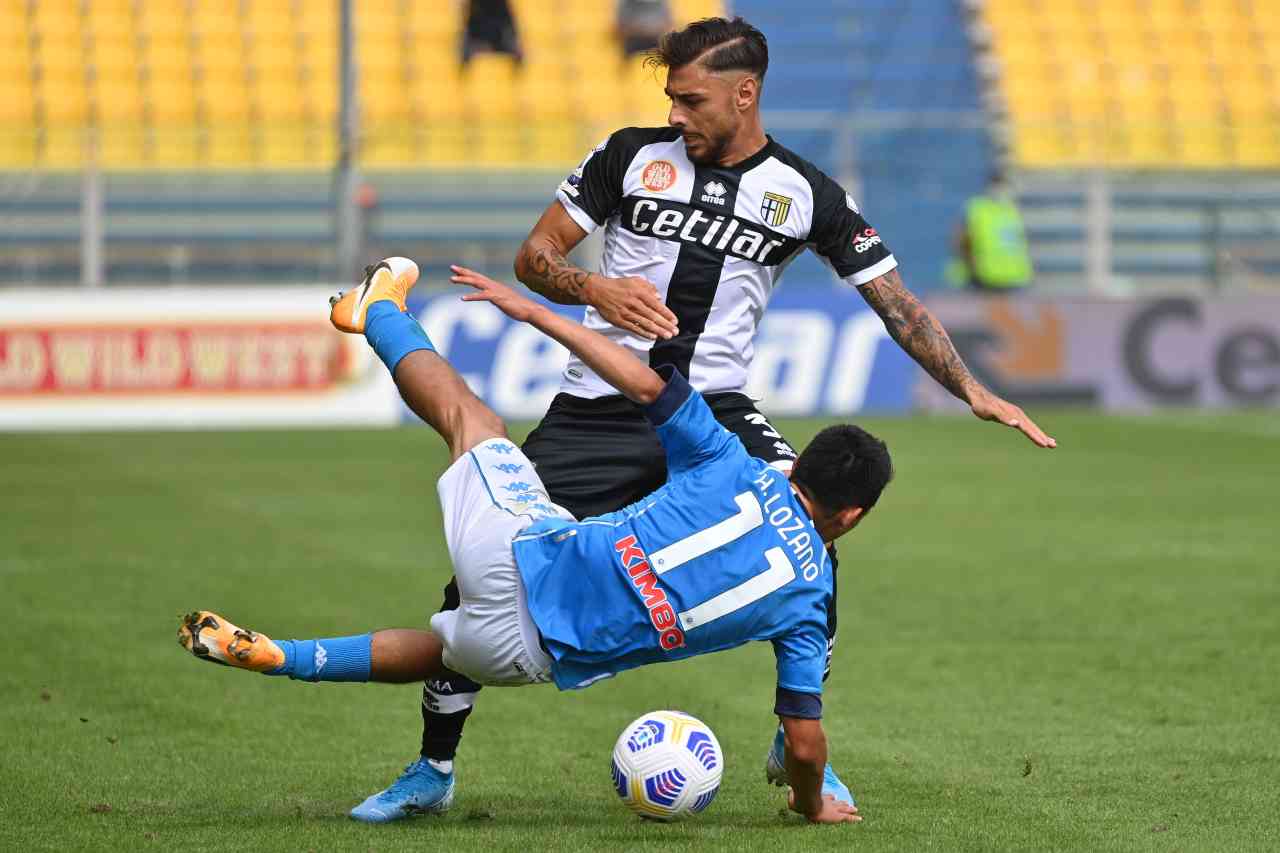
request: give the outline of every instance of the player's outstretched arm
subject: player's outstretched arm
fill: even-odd
[[[463,301],[486,301],[493,304],[514,320],[532,325],[570,350],[607,382],[632,401],[642,404],[652,403],[667,385],[659,375],[629,352],[600,334],[566,318],[531,300],[512,288],[464,267],[453,266],[452,282],[474,288],[475,292],[462,296]]]
[[[895,269],[858,287],[859,292],[882,319],[889,334],[907,353],[941,385],[970,406],[975,415],[984,420],[997,422],[1019,430],[1038,446],[1048,448],[1056,447],[1056,440],[1048,436],[1017,406],[996,396],[971,375],[943,327],[931,313],[903,284],[899,271]]]
[[[556,200],[547,208],[517,253],[514,268],[517,279],[550,301],[560,304],[586,304],[595,307],[607,321],[613,325],[649,339],[670,338],[677,333],[676,317],[660,299],[654,286],[642,277],[609,278],[583,270],[572,264],[564,257],[587,235]]]
[[[820,720],[780,716],[786,742],[786,767],[791,786],[789,797],[790,808],[815,823],[839,823],[860,821],[856,806],[837,800],[832,796],[822,794],[823,773],[827,762],[827,742]]]

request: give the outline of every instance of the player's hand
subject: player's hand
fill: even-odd
[[[512,319],[521,322],[528,322],[540,306],[512,288],[467,268],[456,265],[451,265],[453,283],[473,287],[476,292],[465,294],[461,297],[463,301],[483,301],[490,302]]]
[[[1045,448],[1056,448],[1057,441],[1043,432],[1021,408],[993,394],[985,389],[981,389],[973,396],[971,407],[974,414],[983,420],[997,422],[1019,430],[1037,446]]]
[[[592,276],[584,293],[587,302],[598,310],[605,320],[617,327],[651,340],[672,338],[678,331],[677,318],[661,300],[654,285],[642,277],[634,276],[619,278],[608,278]]]
[[[805,814],[806,819],[813,823],[828,824],[834,824],[850,822],[859,822],[863,819],[859,814],[856,806],[837,799],[831,794],[822,796],[822,806],[820,811],[815,815]],[[796,806],[795,791],[789,788],[788,803],[790,810],[803,814]]]

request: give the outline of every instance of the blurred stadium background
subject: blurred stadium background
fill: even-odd
[[[6,311],[7,322],[92,321],[146,306],[150,320],[224,316],[246,287],[262,305],[280,288],[351,281],[362,264],[391,253],[414,257],[438,291],[447,263],[460,261],[507,277],[514,251],[568,169],[616,126],[665,123],[662,77],[622,50],[614,3],[603,0],[511,0],[522,57],[483,52],[461,61],[468,3],[451,0],[2,0],[0,45],[0,288],[41,286],[47,308]],[[1040,0],[800,0],[785,7],[759,0],[671,0],[672,24],[729,12],[743,15],[767,32],[773,57],[762,103],[770,132],[846,184],[900,259],[909,286],[932,296],[945,322],[957,304],[962,347],[992,384],[1054,399],[1112,401],[1117,394],[1081,390],[1076,355],[1104,349],[1145,373],[1124,404],[1275,401],[1277,340],[1274,323],[1236,342],[1230,328],[1273,303],[1280,274],[1280,9],[1266,0],[1123,0],[1053,4]],[[829,275],[807,254],[794,265],[764,331],[757,389],[791,415],[943,404],[883,339],[859,346],[856,299],[828,301]],[[53,403],[64,392],[190,390],[201,385],[176,360],[290,346],[256,333],[219,349],[187,327],[170,329],[176,340],[120,326],[116,349],[96,332],[68,352],[65,336],[12,337],[0,351],[0,389]],[[982,307],[948,275],[955,231],[995,170],[1011,176],[1036,275],[1015,307]],[[797,327],[787,310],[829,313],[808,331],[830,340],[830,357],[801,366],[810,378],[862,368],[867,386],[841,396],[788,397],[786,352],[768,357],[770,336]],[[289,390],[341,384],[363,369],[361,355],[332,344],[320,357],[328,368],[266,363],[256,351],[240,359],[258,392],[271,373]],[[1185,391],[1186,382],[1143,361],[1162,347],[1200,373],[1216,372],[1244,394]],[[492,322],[449,316],[436,322],[464,323],[456,357],[466,361],[476,335],[487,338],[476,364],[505,351]],[[554,383],[554,352],[530,397],[496,402],[508,415],[536,415]],[[1091,316],[1133,315],[1101,345]],[[54,367],[71,363],[117,377],[60,379]],[[282,320],[314,322],[296,293]],[[139,285],[168,285],[143,297],[117,291]],[[1189,310],[1209,325],[1179,321]],[[118,349],[116,369],[99,364]]]
[[[352,193],[334,181],[344,162],[340,134],[341,4],[295,0],[5,0],[0,18],[0,154],[3,239],[0,273],[7,283],[303,281],[337,278],[339,223],[365,215],[362,256],[392,249],[430,262],[465,257],[504,265],[561,174],[614,127],[665,122],[661,81],[621,51],[610,0],[512,0],[524,63],[500,53],[459,61],[466,3],[449,0],[355,0],[351,23],[356,77],[349,162],[359,177]],[[1118,286],[1229,286],[1280,273],[1280,177],[1280,10],[1265,0],[1123,0],[1056,5],[1040,0],[806,0],[790,5],[740,0],[732,7],[767,32],[774,57],[763,102],[772,132],[848,184],[906,264],[916,287],[938,286],[953,225],[994,164],[1006,164],[1016,173],[1041,287],[1109,289]],[[673,0],[675,23],[726,12],[721,0]],[[1109,276],[1086,282],[1087,256],[1100,250],[1111,256]],[[101,230],[101,260],[82,252],[83,224]],[[1089,213],[1107,219],[1107,233],[1091,233]]]

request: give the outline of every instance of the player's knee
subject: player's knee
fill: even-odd
[[[450,424],[449,434],[457,452],[465,452],[486,439],[497,437],[507,438],[506,425],[500,417],[480,401],[472,399],[461,401],[451,406],[447,414],[447,418]]]

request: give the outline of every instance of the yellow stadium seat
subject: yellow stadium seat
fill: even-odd
[[[580,160],[584,154],[585,149],[579,137],[578,126],[573,122],[561,120],[540,120],[530,125],[529,156],[535,164],[551,167],[566,167]]]
[[[1015,125],[1013,129],[1013,148],[1016,160],[1030,166],[1049,166],[1061,164],[1071,157],[1070,141],[1061,128],[1053,124],[1025,122]]]
[[[261,148],[260,152],[261,160],[265,165],[291,166],[316,165],[313,151],[309,143],[308,129],[304,123],[279,120],[264,122],[260,128]]]
[[[523,165],[526,157],[522,130],[519,122],[492,118],[474,123],[469,127],[471,148],[468,155],[470,161],[483,166],[514,166]]]
[[[1242,72],[1225,75],[1225,104],[1228,111],[1232,116],[1243,119],[1254,119],[1274,116],[1280,107],[1280,93],[1265,76],[1247,74]]]
[[[204,141],[204,161],[212,166],[221,167],[243,168],[254,164],[257,159],[256,144],[251,126],[247,123],[217,122],[208,128]]]
[[[1228,166],[1232,158],[1229,137],[1219,122],[1197,123],[1186,122],[1181,125],[1178,143],[1182,165],[1209,168],[1222,168]]]
[[[124,123],[102,126],[99,135],[99,164],[103,169],[140,169],[149,164],[148,148],[143,128],[139,124]]]
[[[462,3],[442,3],[437,0],[407,0],[405,7],[407,28],[415,34],[433,33],[443,37],[454,38],[460,33],[463,25],[462,14]]]
[[[521,106],[521,112],[536,121],[551,120],[567,120],[572,118],[572,107],[569,95],[569,86],[559,66],[554,65],[534,66],[526,64],[520,74],[519,82]]]
[[[6,94],[0,101],[0,127],[10,131],[16,126],[30,126],[34,122],[35,92],[29,79],[12,80],[4,79],[0,83]]]
[[[128,123],[137,124],[141,122],[143,114],[143,99],[141,82],[137,74],[125,71],[116,73],[100,72],[96,75],[93,95],[96,106],[98,120],[103,124]]]
[[[163,38],[188,37],[191,31],[191,20],[185,3],[175,3],[170,0],[139,0],[138,28],[140,32],[151,38]]]
[[[406,96],[403,87],[391,82],[382,85],[374,80],[374,84],[363,88],[360,102],[365,119],[375,126],[403,124],[409,120],[412,100]]]
[[[25,85],[29,86],[32,77],[34,58],[30,50],[26,39],[0,41],[0,87],[3,92],[14,86]]]
[[[1020,162],[1042,166],[1100,163],[1130,167],[1163,166],[1222,167],[1244,159],[1245,137],[1242,131],[1236,153],[1231,147],[1231,130],[1280,117],[1280,107],[1270,93],[1279,92],[1280,48],[1272,48],[1262,29],[1280,30],[1280,18],[1264,0],[1122,0],[1061,4],[1038,0],[984,0],[980,12],[994,38],[992,53],[999,60],[1001,90],[1009,109],[1014,155]],[[1249,136],[1250,162],[1263,162],[1267,148],[1265,131]],[[1065,103],[1065,121],[1058,136],[1045,121],[1053,114],[1056,96]]]
[[[292,40],[296,32],[294,24],[295,10],[291,0],[254,0],[244,7],[243,27],[256,37],[277,45]]]
[[[101,12],[91,13],[85,17],[84,28],[91,39],[95,41],[102,40],[129,40],[136,37],[136,27],[132,15]]]
[[[1127,122],[1121,127],[1125,142],[1123,152],[1120,156],[1124,165],[1140,167],[1153,167],[1167,164],[1175,157],[1175,149],[1167,122],[1152,120]]]
[[[59,123],[49,123],[42,127],[38,138],[37,151],[40,162],[45,166],[56,169],[79,169],[85,161],[85,157],[87,126],[78,122],[73,124]]]
[[[412,163],[421,159],[420,142],[410,128],[403,126],[389,126],[365,135],[360,153],[360,159],[363,164],[370,166],[395,167]]]
[[[188,40],[164,37],[149,39],[142,55],[142,63],[154,74],[191,74],[193,64],[195,60]]]
[[[1234,137],[1235,162],[1239,167],[1254,169],[1273,169],[1280,168],[1280,122],[1272,121],[1261,121],[1236,127]]]
[[[519,102],[516,87],[516,64],[511,57],[500,54],[481,54],[472,58],[463,71],[464,102],[470,116],[498,120],[499,125],[513,119],[519,112]]]
[[[141,57],[134,40],[130,38],[104,38],[94,38],[89,56],[90,63],[98,70],[114,74],[129,71],[137,71],[141,64]]]
[[[259,117],[266,122],[296,122],[306,118],[307,102],[299,96],[299,80],[295,74],[276,73],[257,76],[254,97]]]
[[[165,127],[172,125],[182,126],[193,123],[196,117],[196,91],[193,81],[189,75],[176,73],[169,75],[154,75],[149,79],[148,98],[151,114],[158,125]]]
[[[199,128],[192,124],[167,124],[154,131],[148,153],[152,165],[163,168],[188,168],[198,165],[202,165]]]
[[[37,37],[46,38],[73,37],[78,40],[82,35],[82,12],[78,0],[42,0],[31,5],[31,17],[29,22]]]
[[[198,82],[197,89],[197,96],[205,114],[214,122],[234,122],[247,121],[250,113],[250,101],[248,85],[239,69],[221,69],[222,73],[215,73],[216,69],[208,69]]]
[[[596,76],[578,76],[574,81],[572,87],[572,96],[576,114],[590,121],[602,122],[615,121],[625,113],[630,105],[625,102],[624,91],[615,75],[600,74]]]
[[[441,123],[428,128],[422,150],[425,159],[434,164],[446,166],[462,165],[468,161],[470,151],[466,134],[461,124],[451,124]]]
[[[37,96],[42,104],[45,117],[51,124],[79,123],[88,120],[88,99],[87,84],[83,73],[56,74],[47,70],[40,78],[36,88]]]
[[[83,76],[88,65],[87,54],[81,41],[77,38],[61,37],[56,38],[51,36],[40,39],[34,57],[36,70],[40,74],[64,77],[75,75]]]
[[[678,27],[692,21],[710,17],[721,17],[725,15],[724,3],[719,0],[675,0],[672,4],[672,15],[676,26]]]
[[[526,52],[536,52],[539,46],[553,46],[561,42],[564,29],[563,15],[557,11],[554,4],[541,0],[529,1],[513,4],[513,12],[519,37]]]
[[[37,133],[34,126],[25,124],[16,126],[0,125],[0,163],[5,168],[26,170],[35,167],[39,162],[37,155]]]

